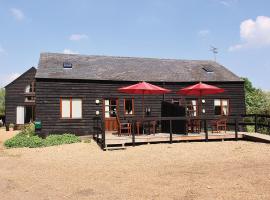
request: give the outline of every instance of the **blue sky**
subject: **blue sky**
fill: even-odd
[[[217,61],[225,66],[240,76],[248,77],[256,86],[270,91],[268,80],[270,72],[270,0],[264,0],[149,0],[56,0],[52,1],[48,0],[0,0],[0,87],[4,85],[32,66],[37,66],[40,52],[59,52],[102,55],[130,56],[206,60],[213,59],[213,55],[209,50],[211,45],[216,46],[218,50]]]

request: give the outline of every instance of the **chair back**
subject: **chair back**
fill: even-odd
[[[117,112],[116,115],[116,119],[118,127],[120,127],[120,120]]]
[[[219,118],[218,123],[221,125],[226,125],[227,123],[227,118],[224,117],[220,119]]]

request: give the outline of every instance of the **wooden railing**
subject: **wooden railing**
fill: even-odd
[[[203,130],[205,138],[204,139],[207,143],[209,136],[209,125],[211,121],[219,119],[218,117],[211,117],[213,118],[205,117],[198,118],[182,117],[147,117],[143,118],[131,118],[126,121],[132,123],[132,145],[135,146],[136,142],[136,122],[140,122],[142,125],[147,124],[152,121],[155,121],[161,123],[166,121],[169,125],[169,138],[168,142],[173,144],[173,122],[178,121],[185,121],[185,124],[189,120],[195,119],[201,121],[201,130]],[[269,135],[270,131],[270,115],[266,115],[248,114],[250,115],[230,116],[228,118],[229,120],[227,124],[230,130],[234,132],[234,139],[238,141],[238,134],[240,130],[245,131],[246,126],[254,126],[255,132],[260,132],[261,127],[266,128]],[[100,117],[95,117],[94,136],[102,149],[106,149],[106,137],[104,123],[103,119]]]
[[[230,117],[235,119],[236,117],[239,121],[239,126],[243,127],[246,130],[244,131],[248,131],[248,126],[253,127],[254,127],[254,131],[253,132],[266,134],[270,134],[270,115],[252,114],[244,114],[246,115],[234,116],[236,115],[230,116]],[[232,123],[228,123],[229,125],[233,125]]]
[[[103,150],[106,148],[106,143],[105,126],[104,121],[102,117],[97,116],[93,118],[94,124],[93,129],[94,133],[93,137],[95,138],[97,142]]]

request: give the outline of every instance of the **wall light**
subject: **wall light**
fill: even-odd
[[[96,111],[96,115],[99,115],[100,114],[99,111]]]
[[[99,99],[96,99],[95,102],[97,105],[101,102],[100,101]]]
[[[202,103],[205,103],[207,101],[204,99],[202,99]]]

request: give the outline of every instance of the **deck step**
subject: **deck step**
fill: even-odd
[[[103,150],[123,150],[127,148],[123,145],[124,146],[115,146],[111,147],[107,147]]]

